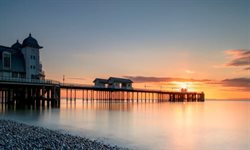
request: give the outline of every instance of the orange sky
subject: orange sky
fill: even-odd
[[[47,79],[62,80],[65,74],[65,82],[72,82],[84,84],[91,84],[96,77],[102,78],[115,77],[128,77],[134,81],[134,87],[141,88],[150,88],[171,90],[181,88],[178,82],[184,82],[190,90],[204,91],[207,98],[218,99],[244,98],[249,99],[250,84],[250,52],[249,37],[250,33],[249,10],[249,2],[244,0],[230,1],[226,0],[210,1],[184,0],[168,1],[159,0],[149,1],[110,1],[106,2],[98,1],[73,1],[67,2],[42,0],[44,1],[0,1],[0,36],[0,45],[9,46],[15,43],[18,38],[20,42],[30,33],[44,48],[40,50],[42,63]]]
[[[248,62],[244,62],[244,58],[249,58],[250,51],[245,49],[237,49],[233,50],[225,50],[218,54],[211,60],[210,57],[206,58],[206,57],[195,59],[197,56],[187,52],[177,53],[172,52],[172,56],[168,56],[173,58],[173,63],[169,63],[169,59],[154,59],[151,64],[146,61],[141,61],[146,57],[137,58],[138,54],[131,56],[129,60],[133,61],[133,57],[139,60],[138,63],[130,64],[130,61],[123,60],[124,58],[112,60],[119,63],[104,62],[100,64],[89,64],[88,66],[82,65],[76,66],[72,68],[60,68],[64,71],[59,74],[58,72],[54,73],[54,70],[50,72],[47,71],[47,78],[58,80],[62,82],[63,76],[64,74],[66,83],[93,84],[92,82],[96,77],[103,78],[107,78],[111,76],[129,78],[134,81],[133,88],[172,90],[180,90],[180,88],[187,87],[191,91],[204,91],[206,95],[206,98],[213,99],[250,99],[249,91],[250,81],[249,77]],[[96,56],[95,55],[87,57],[89,56],[76,56],[90,61],[90,59],[96,59],[102,56],[102,53]],[[52,66],[45,66],[49,71]],[[98,66],[99,70],[96,70],[97,65],[102,65],[103,67]],[[178,60],[174,61],[175,58],[179,58]],[[156,56],[164,58],[165,56],[160,56]],[[214,55],[212,54],[203,54],[206,55]],[[116,57],[115,53],[112,57]],[[151,56],[154,56],[152,52]],[[240,65],[236,64],[240,62]],[[78,68],[83,68],[82,70]],[[84,70],[85,68],[88,72]],[[82,59],[77,60],[81,61]]]
[[[168,53],[168,57],[171,58],[173,63],[169,63],[169,59],[164,59],[165,55],[157,55],[158,58],[152,58],[150,64],[145,57],[136,57],[141,54],[136,54],[129,56],[122,52],[123,57],[116,56],[119,54],[114,53],[110,58],[117,57],[111,61],[118,62],[116,63],[109,62],[109,57],[107,61],[103,60],[103,63],[93,63],[95,59],[101,59],[103,53],[90,56],[83,55],[77,56],[79,59],[69,61],[75,64],[80,63],[74,67],[70,67],[60,68],[60,70],[55,70],[51,65],[47,66],[45,64],[47,78],[62,81],[64,74],[66,83],[91,84],[93,85],[92,81],[97,77],[102,78],[107,78],[111,76],[116,77],[122,77],[129,78],[134,81],[133,88],[172,90],[179,90],[183,87],[187,87],[191,91],[204,91],[206,95],[206,98],[213,99],[249,99],[249,86],[250,81],[249,77],[248,62],[244,62],[244,58],[249,58],[250,51],[245,49],[237,49],[233,50],[225,50],[216,55],[212,60],[210,57],[204,57],[212,54],[204,54],[201,58],[197,58],[198,53],[193,55],[187,51],[179,53],[173,51],[171,57]],[[146,57],[150,56],[154,57],[153,52],[148,51],[151,55],[147,53]],[[85,64],[88,60],[94,64],[85,65],[80,64]],[[130,61],[126,61],[126,56],[129,57]],[[137,63],[133,62],[138,59]],[[174,59],[178,57],[178,61]],[[240,65],[236,64],[240,62]],[[83,63],[79,62],[84,61]]]

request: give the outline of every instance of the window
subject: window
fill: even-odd
[[[35,55],[30,55],[30,59],[33,60],[35,60]]]
[[[11,67],[11,54],[7,52],[3,52],[3,68],[6,69],[10,69]]]
[[[38,76],[37,75],[33,75],[32,73],[31,78],[32,79],[38,79]]]
[[[32,65],[30,67],[32,70]]]
[[[12,77],[14,78],[18,78],[18,73],[16,72],[12,72]]]
[[[20,76],[20,78],[25,78],[25,74],[23,73],[21,73]]]

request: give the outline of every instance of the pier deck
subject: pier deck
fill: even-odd
[[[37,106],[35,107],[45,106],[45,102],[47,102],[47,106],[51,105],[52,106],[59,106],[60,104],[60,86],[59,82],[51,80],[45,80],[25,79],[1,78],[0,78],[0,102],[7,104],[12,104],[25,105],[27,105],[25,104]]]
[[[66,94],[65,98],[70,100],[75,99],[80,96],[77,96],[76,92],[82,92],[82,94],[81,98],[84,100],[103,100],[118,101],[116,100],[125,101],[158,101],[162,102],[164,101],[177,102],[188,101],[186,102],[197,101],[205,101],[205,94],[202,92],[196,92],[188,91],[190,92],[172,91],[155,90],[143,89],[138,89],[134,88],[130,89],[120,88],[103,88],[85,85],[71,84],[60,84],[60,86],[61,90],[65,90]]]
[[[0,78],[0,90],[1,102],[10,104],[14,103],[19,104],[26,104],[26,103],[34,105],[38,107],[45,105],[45,101],[47,101],[47,105],[51,105],[60,106],[61,93],[64,93],[67,100],[75,100],[78,98],[89,101],[98,100],[109,101],[140,102],[154,101],[163,102],[201,102],[205,101],[205,94],[202,92],[196,92],[188,91],[190,92],[171,91],[140,89],[133,88],[129,89],[121,88],[102,88],[93,86],[76,84],[63,84],[59,82],[51,80],[42,80],[20,79],[16,80],[3,78],[5,79]],[[80,96],[78,95],[80,91]]]

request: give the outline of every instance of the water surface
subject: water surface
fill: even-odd
[[[1,117],[47,128],[65,131],[72,134],[100,140],[106,143],[113,144],[135,149],[167,149],[171,150],[190,149],[200,149],[204,150],[211,149],[220,149],[241,150],[250,149],[250,101],[217,101],[173,103],[166,102],[162,103],[118,103],[96,102],[85,102],[81,100],[71,101],[62,100],[60,108],[47,108],[38,110],[9,108],[2,106],[0,109]]]

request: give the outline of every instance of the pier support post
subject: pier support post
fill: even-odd
[[[66,100],[68,100],[68,88],[66,88]]]
[[[49,103],[51,99],[50,94],[50,90],[52,89],[48,88],[47,89],[47,107],[49,107]]]
[[[42,86],[42,105],[44,108],[45,104],[45,86]]]
[[[82,100],[84,100],[84,90],[82,90]]]

